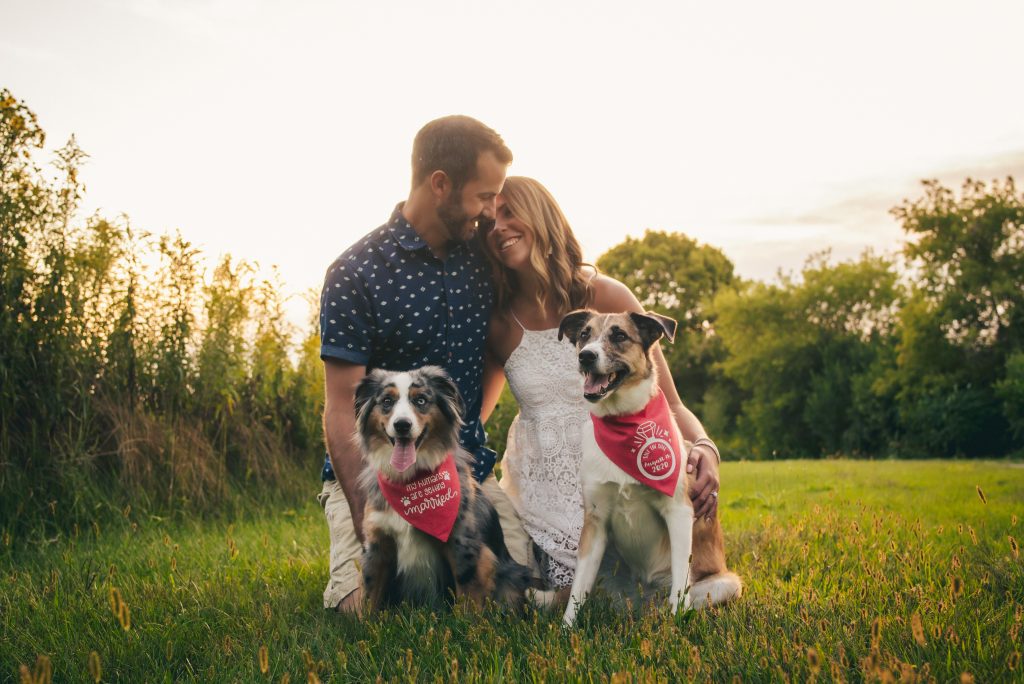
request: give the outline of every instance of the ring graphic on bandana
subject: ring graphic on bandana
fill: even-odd
[[[638,444],[636,465],[638,469],[643,475],[651,480],[658,481],[668,478],[675,472],[677,461],[676,455],[669,441],[663,438],[668,434],[666,430],[660,429],[654,421],[647,421],[636,427],[636,440]]]

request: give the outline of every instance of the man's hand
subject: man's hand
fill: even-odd
[[[694,485],[691,491],[691,498],[693,500],[695,519],[705,518],[709,520],[717,516],[718,502],[718,494],[720,483],[716,453],[709,447],[702,444],[693,447],[688,454],[686,467],[687,473],[696,473]]]
[[[363,600],[363,587],[358,587],[344,598],[338,605],[336,609],[340,613],[348,613],[358,616],[362,616]]]

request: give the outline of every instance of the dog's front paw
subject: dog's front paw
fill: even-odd
[[[692,601],[688,590],[683,592],[676,592],[669,597],[669,604],[672,614],[676,614],[681,607],[684,612],[692,610]]]

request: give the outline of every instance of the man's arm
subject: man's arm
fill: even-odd
[[[354,406],[355,388],[366,373],[365,366],[333,359],[325,359],[325,403],[323,420],[325,439],[332,468],[349,504],[357,538],[363,543],[363,518],[365,499],[358,485],[358,478],[363,466],[360,452],[355,436],[355,419]]]

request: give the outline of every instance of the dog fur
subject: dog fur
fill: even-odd
[[[629,571],[631,583],[669,591],[669,602],[672,612],[721,603],[739,597],[743,588],[739,578],[726,567],[721,527],[718,519],[695,521],[689,491],[694,477],[685,473],[685,455],[679,454],[681,472],[673,496],[666,496],[636,481],[605,456],[591,430],[583,430],[581,476],[585,512],[575,576],[563,622],[571,626],[601,571],[603,577],[608,569],[601,570],[606,551],[612,547]],[[591,379],[584,391],[595,416],[624,415],[640,412],[656,393],[657,379],[651,348],[663,336],[673,340],[676,321],[653,313],[598,314],[585,309],[566,314],[559,328],[559,338],[568,337],[579,353],[581,373]]]
[[[479,605],[490,599],[515,609],[522,608],[525,590],[530,580],[530,571],[510,558],[496,511],[470,472],[471,457],[456,441],[464,409],[456,386],[441,368],[429,366],[410,372],[373,371],[362,380],[356,391],[357,436],[366,466],[359,479],[366,498],[364,522],[365,548],[362,564],[363,593],[371,610],[406,602],[434,607],[450,606],[455,597],[467,597]],[[451,535],[445,543],[417,529],[393,510],[383,495],[377,478],[378,472],[392,482],[409,482],[418,472],[435,470],[450,453],[454,453],[461,490],[459,510]],[[403,441],[415,444],[415,464],[400,473],[389,462],[395,443]]]

